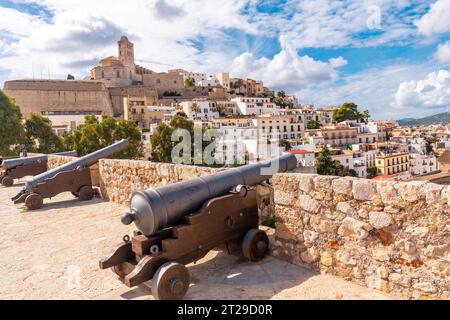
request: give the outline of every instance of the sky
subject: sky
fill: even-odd
[[[0,89],[7,80],[30,78],[65,78],[70,73],[82,80],[103,57],[117,54],[117,42],[122,34],[135,43],[135,55],[138,63],[156,71],[178,68],[214,74],[228,70],[232,77],[246,77],[261,80],[273,90],[284,90],[289,94],[296,95],[301,104],[311,103],[319,107],[340,105],[345,102],[356,102],[362,110],[368,109],[374,119],[396,119],[425,116],[450,111],[450,0],[343,0],[339,1],[321,0],[310,1],[296,0],[126,0],[0,0]]]

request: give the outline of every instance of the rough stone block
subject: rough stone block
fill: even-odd
[[[355,179],[344,177],[346,178],[341,178],[333,180],[332,183],[332,188],[334,193],[337,194],[350,195],[352,194],[352,190],[353,180]]]
[[[374,199],[376,193],[376,189],[374,187],[373,183],[367,180],[359,180],[353,182],[353,193],[354,197],[356,200],[365,201],[370,201]]]
[[[314,214],[318,213],[320,209],[320,203],[311,197],[306,195],[301,195],[300,194],[298,204],[299,202],[299,207],[306,211],[307,211]]]
[[[386,228],[393,224],[394,220],[391,215],[385,212],[370,212],[369,215],[369,221],[372,226],[376,229],[381,229]]]
[[[372,227],[368,224],[350,217],[346,217],[343,221],[341,225],[338,230],[338,234],[341,236],[359,239],[361,240],[367,238]]]

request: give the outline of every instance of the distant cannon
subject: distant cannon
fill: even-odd
[[[100,269],[111,268],[130,288],[152,279],[152,293],[156,299],[182,299],[187,292],[190,280],[188,270],[184,265],[200,260],[212,249],[224,244],[228,252],[238,250],[247,260],[255,262],[264,258],[269,246],[267,234],[258,229],[258,210],[255,186],[269,180],[274,173],[296,169],[297,161],[295,155],[287,155],[274,160],[227,170],[186,181],[134,193],[131,200],[131,211],[122,215],[122,223],[127,224],[134,222],[139,231],[136,231],[132,239],[128,236],[123,237],[124,242],[112,250],[107,258],[100,261]]]
[[[4,171],[4,172],[0,174],[0,181],[3,186],[7,187],[11,187],[14,183],[14,179],[18,179],[22,178],[26,176],[34,176],[42,173],[48,170],[47,169],[48,155],[44,155],[40,156],[29,157],[8,159],[3,160],[0,164]],[[75,156],[77,155],[76,151],[71,151],[67,152],[56,153],[52,155],[69,156]]]
[[[63,192],[69,191],[76,197],[83,201],[90,200],[94,197],[95,193],[92,187],[92,182],[90,170],[90,166],[94,165],[101,159],[112,155],[127,148],[129,144],[125,139],[95,152],[48,171],[36,176],[30,180],[26,182],[24,189],[11,200],[16,204],[24,203],[29,210],[36,210],[42,207],[44,198],[51,198]]]

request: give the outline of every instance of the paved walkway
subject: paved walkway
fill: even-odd
[[[145,285],[131,289],[126,287],[111,271],[98,269],[98,261],[105,256],[114,245],[120,243],[124,234],[132,234],[133,228],[122,225],[119,216],[128,208],[97,199],[89,202],[81,202],[73,198],[71,194],[64,194],[50,200],[45,200],[43,209],[28,213],[20,206],[14,206],[9,199],[21,190],[18,186],[7,189],[0,186],[0,224],[2,228],[0,235],[0,299],[152,299],[150,291]],[[270,257],[260,263],[252,264],[218,251],[213,251],[199,263],[189,266],[192,283],[186,299],[393,299],[384,293],[368,289],[332,276],[318,275],[307,270]]]

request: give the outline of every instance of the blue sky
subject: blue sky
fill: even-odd
[[[165,71],[170,66],[212,73],[229,70],[232,76],[261,79],[274,90],[282,89],[297,96],[300,103],[313,103],[319,107],[342,104],[347,101],[354,101],[364,109],[369,109],[374,119],[388,118],[417,117],[450,110],[450,0],[380,0],[306,1],[300,0],[268,1],[246,0],[209,1],[191,0],[116,1],[58,0],[0,0],[0,87],[6,80],[28,78],[65,78],[69,72],[83,79],[102,57],[117,54],[116,43],[123,33],[135,42],[136,57],[141,60],[160,62],[164,64],[142,64],[157,71]]]

